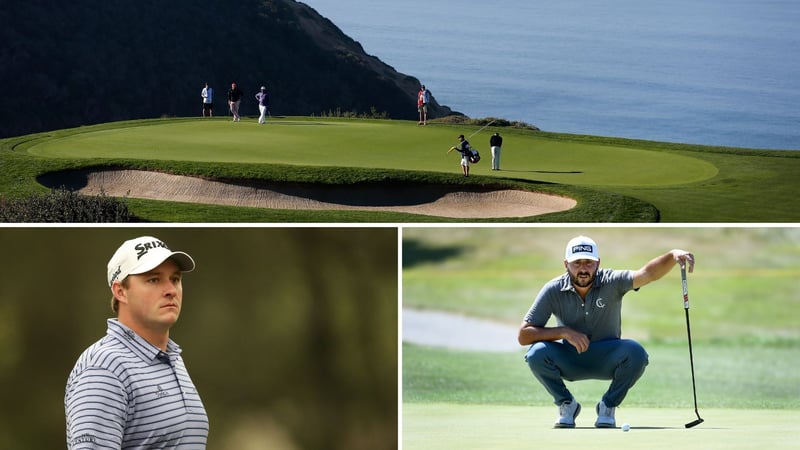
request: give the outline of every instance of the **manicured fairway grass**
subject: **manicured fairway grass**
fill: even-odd
[[[485,404],[521,406],[552,406],[553,400],[533,376],[523,359],[526,349],[522,346],[518,352],[478,352],[437,348],[405,343],[403,347],[403,403]],[[767,409],[800,410],[800,342],[787,342],[779,344],[725,343],[693,340],[693,344],[698,403],[701,408]],[[674,408],[691,411],[693,406],[688,348],[685,340],[667,344],[651,341],[641,341],[649,356],[649,364],[644,374],[627,396],[621,409],[636,407],[647,408]],[[593,409],[608,387],[610,381],[588,380],[566,384],[585,409],[586,417],[596,416]],[[516,337],[513,333],[509,340],[514,341]],[[552,425],[548,419],[544,425]]]
[[[800,220],[800,202],[797,197],[800,156],[799,152],[732,149],[537,132],[529,130],[489,127],[469,140],[480,150],[484,160],[472,166],[472,179],[461,178],[457,153],[446,154],[458,134],[472,135],[480,127],[439,123],[421,127],[409,121],[294,117],[275,118],[263,127],[250,118],[236,124],[224,118],[146,120],[115,123],[0,140],[0,159],[5,169],[0,176],[0,192],[13,196],[36,189],[35,177],[47,171],[99,165],[140,168],[207,177],[254,178],[270,181],[296,181],[326,183],[381,182],[424,182],[463,184],[516,184],[514,188],[549,190],[575,197],[580,203],[573,213],[533,219],[563,222],[621,222],[659,220],[669,222],[780,222]],[[491,172],[488,138],[496,130],[505,136],[501,172]],[[148,202],[137,203],[137,211],[150,220],[164,220],[152,217]],[[309,221],[318,213],[292,213],[290,221]],[[215,207],[206,207],[211,218],[231,215],[216,212]],[[398,221],[416,221],[412,215]],[[344,171],[347,176],[331,176]],[[658,208],[654,216],[648,208]]]
[[[658,408],[626,408],[618,410],[618,426],[623,419],[631,425],[630,432],[623,432],[619,429],[593,429],[594,411],[585,411],[579,416],[577,429],[552,429],[551,425],[555,418],[555,407],[533,407],[490,405],[458,405],[443,403],[429,404],[404,404],[402,448],[406,450],[463,450],[555,448],[624,449],[721,449],[794,448],[797,444],[800,414],[797,410],[705,409],[701,413],[706,422],[691,429],[685,429],[684,425],[695,417],[692,409]]]
[[[695,353],[699,410],[704,423],[687,430],[683,426],[694,419],[687,346],[644,343],[651,359],[647,370],[616,413],[617,424],[630,423],[632,431],[594,429],[596,414],[593,407],[607,387],[607,381],[585,381],[567,384],[583,407],[575,430],[553,430],[552,426],[558,410],[522,361],[523,350],[517,353],[482,353],[436,349],[405,344],[403,348],[403,373],[402,436],[404,449],[527,449],[537,445],[601,448],[756,448],[772,444],[779,448],[791,448],[800,429],[800,378],[798,372],[800,347],[797,343],[784,347],[748,345],[727,346],[709,343],[696,344]]]

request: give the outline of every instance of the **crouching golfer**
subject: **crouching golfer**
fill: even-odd
[[[517,338],[522,346],[532,344],[524,358],[533,374],[553,397],[555,404],[559,406],[559,416],[555,424],[555,428],[573,428],[581,407],[565,385],[564,380],[604,379],[611,380],[610,386],[596,406],[597,417],[595,428],[615,428],[615,409],[624,399],[628,391],[642,375],[648,362],[648,356],[643,347],[635,341],[621,338],[621,298],[630,290],[636,290],[666,275],[676,264],[687,265],[689,272],[693,272],[694,258],[691,253],[676,249],[655,258],[636,271],[624,270],[600,269],[600,260],[596,243],[588,237],[580,236],[570,240],[566,247],[564,264],[566,273],[548,282],[540,291],[524,319]],[[557,327],[545,327],[551,315],[557,318]]]
[[[469,172],[470,157],[473,155],[469,142],[465,138],[463,134],[458,136],[459,143],[457,145],[450,148],[447,153],[449,153],[454,150],[458,151],[461,155],[461,165],[464,176],[468,178]]]

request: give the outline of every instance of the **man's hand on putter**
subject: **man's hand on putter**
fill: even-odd
[[[693,272],[695,260],[694,255],[690,252],[678,249],[672,250],[672,252],[676,262],[682,267],[686,266],[688,268],[688,272],[691,273]]]

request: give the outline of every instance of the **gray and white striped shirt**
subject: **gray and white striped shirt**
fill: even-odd
[[[205,449],[209,427],[208,420],[203,404],[180,356],[181,348],[170,339],[165,353],[113,318],[108,319],[107,335],[85,350],[76,363],[67,381],[65,399],[67,445],[69,449],[94,449],[98,448],[131,449],[169,448],[184,449]]]

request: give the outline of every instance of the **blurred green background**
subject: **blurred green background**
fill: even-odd
[[[674,227],[564,227],[552,228],[406,228],[403,233],[403,306],[447,311],[519,325],[540,289],[548,281],[562,274],[565,244],[573,237],[582,234],[593,238],[598,245],[602,268],[638,269],[653,258],[675,248],[691,251],[696,255],[697,264],[694,273],[687,275],[692,313],[697,323],[692,329],[693,339],[727,341],[800,341],[800,320],[795,312],[800,305],[795,286],[800,276],[800,228]],[[662,279],[624,297],[622,323],[623,336],[650,341],[686,340],[680,272],[676,267]]]
[[[177,227],[33,228],[0,228],[0,247],[3,255],[0,293],[0,449],[52,449],[65,447],[64,390],[66,379],[80,352],[105,334],[107,318],[113,316],[109,306],[110,292],[106,282],[106,263],[124,239],[150,234],[163,240],[174,250],[184,250],[194,257],[198,268],[184,277],[184,307],[171,336],[183,349],[183,358],[206,406],[210,422],[209,449],[389,449],[397,447],[398,375],[397,228],[245,228]]]

